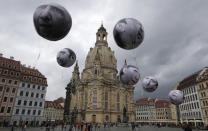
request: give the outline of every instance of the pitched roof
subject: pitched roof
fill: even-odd
[[[198,74],[202,71],[200,70],[196,72],[189,76],[185,78],[181,81],[180,81],[178,86],[177,87],[178,90],[180,90],[188,87],[192,85],[194,85],[198,82],[196,81]]]
[[[59,103],[51,101],[45,101],[45,105],[44,108],[52,108],[59,109],[63,109],[63,106]]]

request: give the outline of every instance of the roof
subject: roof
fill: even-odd
[[[20,61],[17,61],[12,58],[8,59],[10,58],[0,57],[0,67],[9,69],[10,70],[20,71],[21,66]]]
[[[160,99],[155,102],[155,107],[158,108],[169,108],[171,103],[169,101],[165,100],[162,100]]]
[[[154,103],[156,99],[148,98],[140,98],[142,99],[138,99],[136,102],[136,105],[139,106],[150,105],[154,104]]]
[[[106,30],[103,26],[103,24],[101,24],[101,27],[97,30],[100,31],[106,32]]]
[[[13,57],[7,58],[6,58],[1,55],[0,58],[0,68],[3,68],[11,71],[12,70],[20,73],[20,75],[18,75],[20,80],[24,81],[25,82],[35,83],[45,85],[47,86],[47,80],[45,76],[41,74],[42,73],[38,70],[34,68],[28,67],[27,68],[24,64],[23,66],[20,61],[15,61]]]
[[[176,88],[179,90],[181,90],[188,87],[192,85],[194,85],[198,82],[196,81],[198,74],[203,70],[200,70],[196,72],[189,76],[185,78],[180,82],[179,83],[178,87]]]
[[[156,108],[169,108],[169,107],[171,103],[167,100],[159,99],[145,98],[141,98],[137,100],[136,103],[137,106],[154,105],[155,105]]]
[[[51,101],[45,101],[45,105],[44,108],[51,108],[60,109],[64,109],[62,105],[59,103]]]

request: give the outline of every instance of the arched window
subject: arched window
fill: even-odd
[[[86,90],[85,95],[85,109],[87,109],[88,98],[88,94]]]
[[[97,90],[94,90],[93,93],[93,109],[97,109]]]
[[[105,98],[104,105],[104,109],[107,110],[108,110],[108,92],[106,90],[105,94],[104,98],[105,96],[104,100]]]
[[[117,111],[120,111],[120,96],[118,91],[116,98],[117,97],[116,99]]]

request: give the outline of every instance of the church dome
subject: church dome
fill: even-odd
[[[104,28],[102,24],[101,26],[98,30],[96,34],[96,40],[95,47],[90,49],[86,58],[85,64],[85,68],[83,73],[84,75],[85,71],[89,73],[90,75],[90,71],[93,76],[92,72],[93,72],[95,68],[99,68],[101,76],[105,77],[107,77],[110,73],[112,77],[116,77],[117,71],[117,61],[114,54],[114,50],[113,52],[109,46],[108,48],[107,37],[107,33],[105,28]],[[89,71],[86,71],[87,70]]]

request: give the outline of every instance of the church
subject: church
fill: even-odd
[[[78,62],[74,67],[74,72],[73,70],[71,81],[74,81],[75,85],[75,91],[71,97],[70,110],[72,111],[75,107],[78,111],[76,119],[76,122],[85,122],[102,123],[109,122],[113,123],[120,122],[134,122],[135,118],[134,103],[133,97],[134,93],[134,86],[130,86],[124,85],[120,82],[118,74],[117,65],[117,61],[114,55],[114,53],[108,45],[107,38],[108,34],[102,23],[96,34],[96,40],[94,48],[90,48],[87,56],[85,62],[85,66],[80,77]]]

